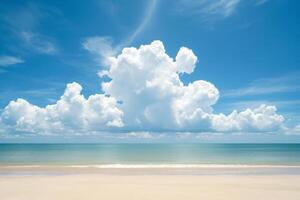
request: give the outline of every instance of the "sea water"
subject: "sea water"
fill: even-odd
[[[0,165],[11,166],[59,165],[78,166],[127,166],[170,166],[184,166],[229,165],[244,165],[248,166],[253,165],[282,166],[300,166],[300,144],[161,144],[151,143],[129,144],[124,144],[0,144]]]

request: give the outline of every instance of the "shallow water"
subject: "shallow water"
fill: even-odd
[[[190,165],[280,165],[300,165],[300,144],[0,144],[0,165],[111,165],[115,164],[128,165]]]

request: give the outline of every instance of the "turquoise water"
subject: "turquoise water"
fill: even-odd
[[[300,165],[300,144],[0,144],[0,165],[108,165],[112,164],[133,165],[138,165],[163,164],[167,165],[178,164],[209,164],[252,165]]]

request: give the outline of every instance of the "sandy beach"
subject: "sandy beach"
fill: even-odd
[[[267,200],[265,199],[280,200],[285,199],[292,200],[296,200],[300,199],[300,174],[294,174],[287,175],[283,174],[271,174],[267,175],[257,174],[248,174],[244,173],[237,175],[232,174],[216,175],[197,175],[193,173],[187,173],[191,170],[183,171],[173,171],[169,169],[159,169],[155,171],[140,169],[138,170],[118,169],[114,171],[107,170],[94,171],[91,173],[83,173],[83,171],[73,171],[69,174],[58,170],[54,174],[54,169],[48,169],[47,173],[41,173],[43,170],[35,174],[25,174],[23,169],[19,174],[15,173],[21,171],[14,169],[15,175],[0,175],[0,199],[7,200],[51,200],[56,199],[68,200],[66,199],[79,200],[86,199],[91,200],[98,199],[113,200],[156,200],[160,199],[164,200],[168,199],[177,200],[185,199],[194,200],[204,199],[211,200],[238,200],[242,199],[247,200]],[[5,172],[4,168],[1,168],[1,172]],[[6,168],[7,173],[10,169]],[[29,169],[33,172],[33,168]]]

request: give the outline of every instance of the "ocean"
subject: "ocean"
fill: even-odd
[[[139,166],[151,165],[162,166],[178,166],[225,165],[268,165],[300,166],[300,144],[159,144],[151,143],[127,144],[0,144],[0,166],[22,166],[47,165],[90,166]]]

